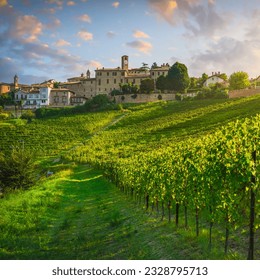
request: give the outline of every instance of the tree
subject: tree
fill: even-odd
[[[167,80],[166,76],[161,75],[161,76],[158,77],[156,81],[156,87],[157,89],[162,91],[162,92],[167,89]]]
[[[137,93],[138,91],[139,90],[137,85],[130,83],[126,83],[124,84],[120,84],[120,88],[123,94],[126,94]]]
[[[154,62],[151,67],[151,69],[158,68],[158,66],[156,62]]]
[[[31,110],[26,110],[26,112],[25,110],[21,116],[21,119],[25,119],[29,122],[31,122],[34,117],[35,119],[35,113]]]
[[[33,156],[29,152],[24,149],[24,144],[20,147],[13,147],[11,151],[5,153],[0,155],[0,191],[5,192],[6,190],[25,189],[32,187],[36,180],[36,176],[35,171],[36,167],[35,162]]]
[[[227,75],[225,74],[227,73],[221,73],[221,74],[217,76],[221,78],[225,81],[229,80],[228,79]]]
[[[185,92],[189,86],[190,84],[190,80],[187,67],[184,64],[177,62],[172,66],[171,66],[168,72],[167,78],[168,80],[168,88],[171,90],[179,91],[181,92]]]
[[[247,73],[242,71],[239,71],[232,74],[229,79],[230,89],[232,90],[243,89],[249,87],[250,85],[249,77]]]
[[[149,93],[154,90],[154,80],[152,79],[145,79],[141,81],[140,88],[141,93]]]
[[[60,84],[60,82],[55,81],[53,85],[54,88],[59,88]]]

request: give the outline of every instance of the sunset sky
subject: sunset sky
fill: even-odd
[[[246,71],[252,79],[260,75],[260,0],[121,0],[117,1],[105,0],[44,0],[40,1],[26,0],[0,0],[0,82],[12,82],[15,74],[19,75],[19,82],[23,84],[42,82],[48,79],[54,79],[58,81],[65,81],[70,77],[75,77],[90,69],[93,78],[95,68],[120,66],[120,56],[129,55],[129,68],[141,67],[143,62],[151,66],[153,62],[174,64],[177,60],[188,67],[189,75],[199,77],[204,72],[210,75],[212,71],[220,71],[229,75],[237,71]]]

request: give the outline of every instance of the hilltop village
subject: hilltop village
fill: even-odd
[[[131,86],[130,93],[136,94],[141,85],[144,80],[149,80],[152,84],[152,91],[153,95],[149,95],[149,98],[140,98],[136,100],[130,100],[133,102],[140,102],[160,100],[172,100],[176,99],[176,92],[172,91],[163,91],[164,95],[161,95],[162,91],[156,86],[158,78],[167,77],[170,67],[169,63],[165,63],[159,66],[155,63],[150,69],[146,64],[139,68],[129,68],[129,58],[126,54],[121,57],[121,67],[113,68],[100,68],[95,70],[95,77],[91,77],[91,74],[89,70],[79,76],[68,78],[66,82],[57,82],[54,80],[49,80],[39,84],[25,85],[19,83],[19,78],[15,74],[13,84],[4,83],[0,83],[0,96],[9,92],[13,92],[14,102],[25,109],[35,109],[47,106],[58,107],[82,105],[88,100],[99,94],[105,94],[110,97],[114,96],[116,102],[128,101],[125,97],[115,98],[115,95],[119,95],[125,93],[123,87],[126,85]],[[206,76],[201,86],[208,87],[215,84],[221,84],[225,87],[229,86],[226,78],[219,72],[212,72],[211,76]],[[260,75],[254,82],[260,83]],[[187,95],[194,96],[194,92]]]

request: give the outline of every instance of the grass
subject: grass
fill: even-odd
[[[225,256],[220,242],[215,242],[211,251],[208,250],[208,233],[205,227],[201,229],[201,236],[197,238],[192,226],[186,230],[181,223],[177,229],[173,221],[170,225],[165,217],[164,221],[157,212],[145,211],[143,205],[139,205],[120,191],[103,177],[102,173],[86,165],[60,164],[52,165],[52,170],[56,170],[53,176],[42,179],[39,185],[26,192],[12,193],[0,201],[1,212],[0,229],[0,259],[125,259],[209,259],[244,258],[236,249]]]
[[[4,127],[4,122],[0,130],[1,136],[0,143],[2,147],[16,139],[26,139],[32,147],[37,141],[37,147],[43,146],[42,156],[38,160],[41,169],[45,171],[53,171],[54,175],[47,178],[43,176],[34,188],[24,192],[20,191],[7,194],[0,202],[1,213],[0,218],[0,259],[246,259],[247,236],[238,230],[232,232],[230,238],[230,249],[228,254],[224,255],[224,231],[216,225],[213,230],[213,246],[210,252],[208,248],[208,225],[206,220],[201,219],[201,229],[199,238],[195,235],[193,215],[189,215],[189,229],[183,227],[184,213],[180,214],[180,224],[177,229],[173,221],[170,225],[166,218],[161,221],[161,214],[151,210],[145,211],[143,206],[132,200],[104,178],[101,171],[92,168],[86,164],[75,164],[71,161],[53,163],[53,160],[67,151],[68,156],[75,153],[74,161],[85,152],[76,146],[79,142],[83,143],[86,151],[86,157],[104,156],[103,152],[106,151],[108,157],[117,156],[129,151],[131,155],[140,148],[154,148],[158,143],[162,145],[171,139],[207,132],[236,118],[243,118],[259,113],[260,95],[251,98],[232,100],[208,100],[188,102],[159,102],[128,107],[128,112],[121,117],[121,113],[109,112],[97,114],[80,115],[74,118],[52,118],[28,124],[15,121],[9,121],[11,130]],[[260,260],[260,239],[258,230],[256,238],[256,258]],[[49,132],[43,129],[50,126]],[[55,156],[51,160],[50,155]]]

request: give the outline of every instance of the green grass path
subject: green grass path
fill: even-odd
[[[63,167],[62,164],[56,166],[57,171],[53,176],[43,180],[40,185],[28,191],[17,194],[11,194],[4,200],[0,201],[4,220],[0,220],[2,224],[0,231],[0,259],[129,259],[188,259],[223,258],[223,255],[208,255],[204,242],[198,242],[193,233],[188,231],[184,234],[174,228],[174,224],[170,225],[166,220],[162,221],[156,213],[147,212],[139,205],[117,189],[113,184],[109,182],[103,177],[101,172],[84,165]]]

